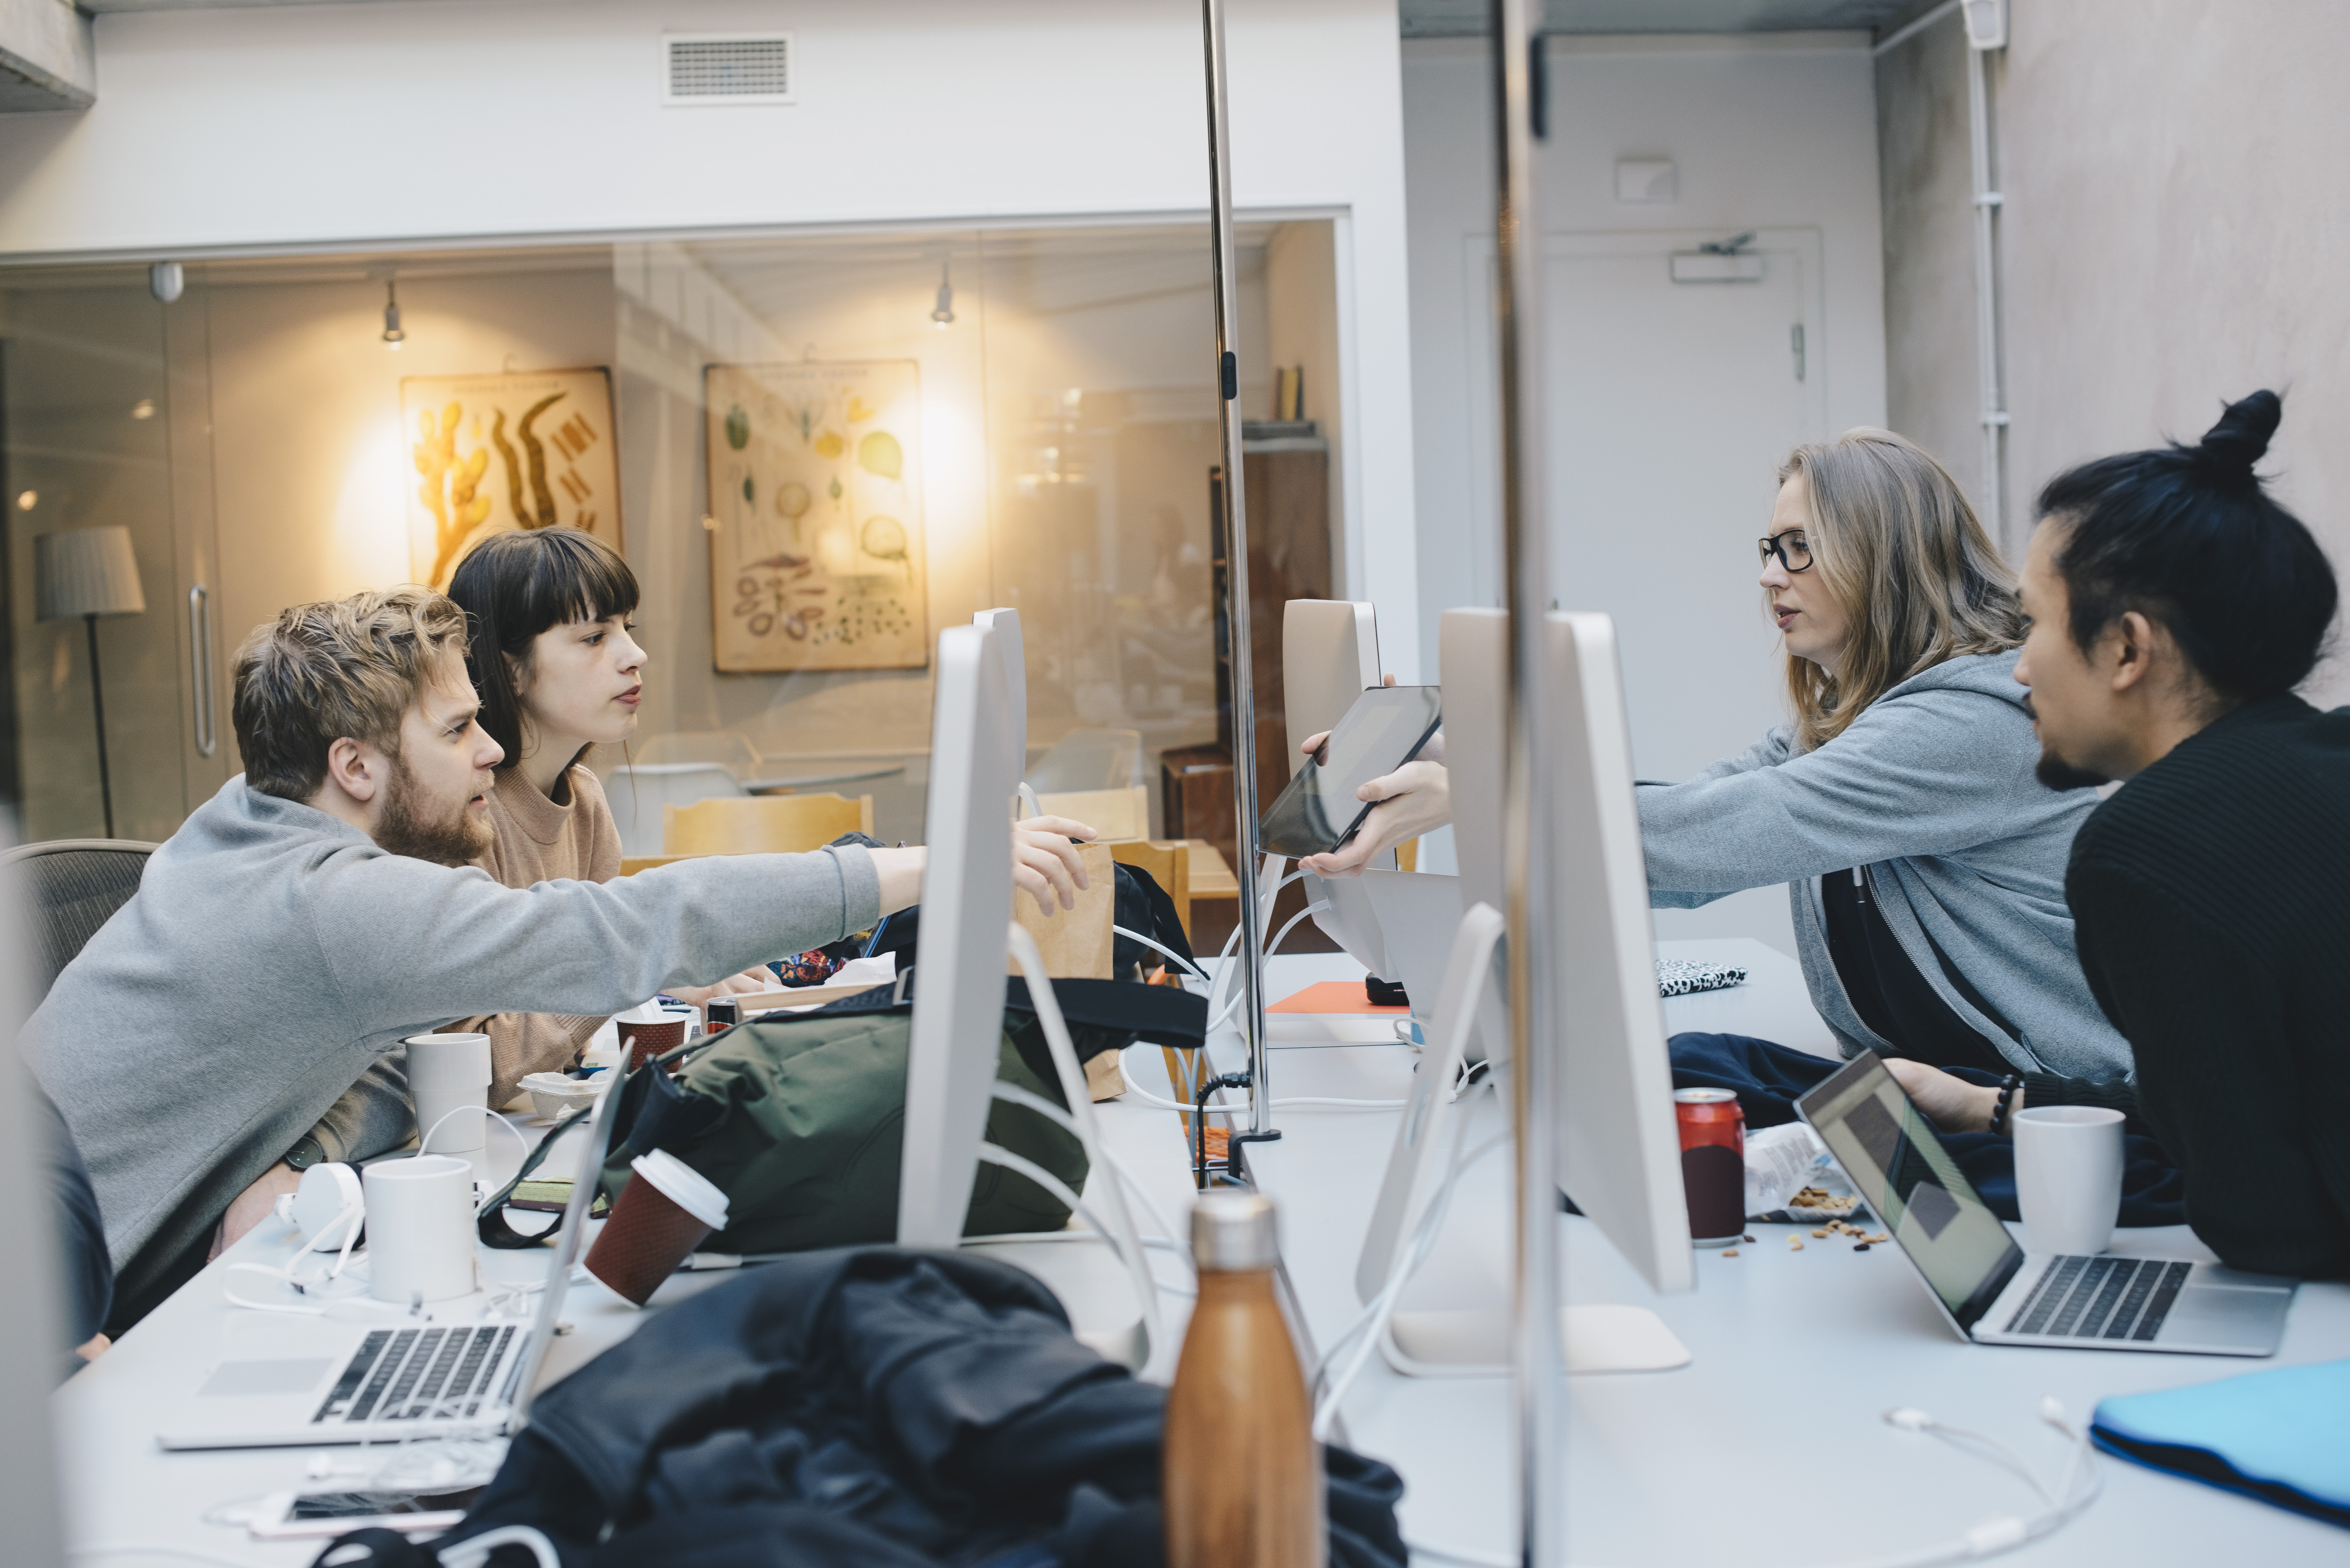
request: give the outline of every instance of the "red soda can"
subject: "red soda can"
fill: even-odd
[[[1678,1089],[1674,1096],[1690,1234],[1696,1247],[1731,1246],[1741,1240],[1744,1227],[1743,1114],[1733,1091],[1717,1088]]]

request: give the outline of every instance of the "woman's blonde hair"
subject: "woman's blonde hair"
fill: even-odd
[[[1780,467],[1781,483],[1800,473],[1807,482],[1810,515],[1806,530],[1816,576],[1846,614],[1848,636],[1833,675],[1807,659],[1788,655],[1785,673],[1800,750],[1813,751],[1843,732],[1871,702],[1899,683],[1955,656],[2004,651],[2021,645],[2024,628],[2013,576],[1956,483],[1932,456],[1898,434],[1863,426],[1831,441],[1796,447]]]

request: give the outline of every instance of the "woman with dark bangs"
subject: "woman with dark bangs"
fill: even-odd
[[[640,590],[630,568],[618,553],[588,533],[564,527],[498,534],[477,546],[458,566],[448,592],[469,618],[468,671],[482,702],[479,723],[504,751],[489,804],[494,842],[476,863],[503,885],[520,888],[552,880],[608,881],[621,872],[621,841],[601,784],[585,763],[594,745],[624,743],[637,732],[645,654],[630,635]],[[602,1018],[509,1013],[450,1026],[489,1033],[493,1056],[492,1106],[505,1104],[525,1075],[572,1066]],[[773,989],[771,974],[753,971],[707,990],[671,992],[697,1002],[711,994]]]

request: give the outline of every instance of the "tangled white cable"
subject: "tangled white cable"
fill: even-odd
[[[2085,1510],[2101,1494],[2103,1479],[2092,1453],[2088,1430],[2073,1428],[2060,1401],[2044,1396],[2038,1407],[2039,1418],[2072,1440],[2065,1466],[2054,1488],[2047,1487],[2015,1453],[1982,1434],[1943,1425],[1920,1409],[1903,1407],[1884,1412],[1883,1420],[1901,1430],[1931,1436],[2000,1466],[2028,1484],[2046,1506],[2029,1520],[2012,1515],[1992,1515],[1976,1523],[1956,1541],[1906,1553],[1841,1564],[1835,1568],[1930,1568],[1993,1557],[2054,1534]],[[1470,1568],[1521,1568],[1519,1555],[1407,1539],[1414,1556],[1462,1564]]]

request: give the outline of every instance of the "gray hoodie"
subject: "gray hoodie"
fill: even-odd
[[[278,1160],[363,1074],[384,1075],[404,1039],[461,1018],[497,1012],[613,1013],[674,984],[705,983],[775,956],[827,943],[878,919],[879,888],[870,854],[855,847],[802,855],[715,857],[600,884],[563,880],[510,890],[474,867],[452,868],[385,852],[359,829],[312,807],[247,788],[241,774],[199,808],[150,859],[139,890],[66,968],[19,1037],[26,1058],[66,1119],[91,1173],[122,1293],[131,1293],[215,1224],[234,1197]]]
[[[2132,1053],[2094,1000],[2078,961],[2063,882],[2073,836],[2098,802],[2093,790],[2050,791],[2033,774],[2040,752],[2010,653],[1956,657],[1891,689],[1817,752],[1795,753],[1789,727],[1775,728],[1750,750],[1679,784],[1643,784],[1637,792],[1653,905],[1689,909],[1747,888],[1788,882],[1802,965],[1813,1000],[1847,1054],[1886,1046],[1854,1011],[1827,951],[1819,877],[1865,866],[1878,909],[1919,972],[1944,1001],[2018,1069],[2102,1080],[2132,1076]]]

